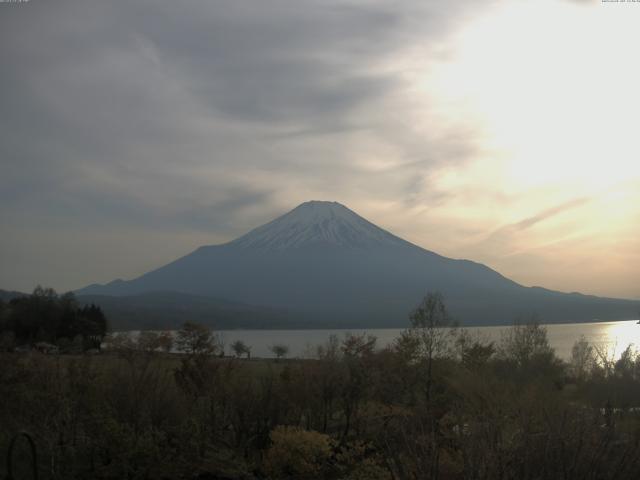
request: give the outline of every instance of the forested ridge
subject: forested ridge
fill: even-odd
[[[89,349],[99,349],[108,329],[107,319],[100,307],[93,304],[80,305],[73,293],[59,295],[52,289],[38,286],[31,295],[12,295],[6,302],[0,299],[0,349],[11,351],[18,347],[29,347],[38,344],[48,344],[49,348],[55,347],[67,350],[83,351]]]

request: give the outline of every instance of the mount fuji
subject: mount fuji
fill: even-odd
[[[406,326],[408,314],[427,291],[436,290],[442,293],[452,316],[463,324],[501,324],[513,322],[518,317],[536,314],[542,322],[567,322],[629,319],[637,312],[639,302],[558,292],[536,287],[525,287],[510,280],[484,265],[470,261],[446,258],[406,241],[371,223],[337,202],[311,201],[300,205],[288,213],[226,244],[201,247],[187,255],[130,281],[117,280],[104,285],[92,285],[75,292],[80,295],[126,302],[128,298],[160,296],[171,294],[181,299],[184,316],[188,319],[190,298],[216,298],[242,305],[260,306],[293,318],[305,325],[317,327],[325,325],[351,327]]]

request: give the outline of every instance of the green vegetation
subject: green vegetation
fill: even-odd
[[[7,304],[0,300],[0,350],[9,351],[22,346],[35,346],[42,349],[58,348],[65,351],[81,351],[89,349],[99,349],[108,327],[106,318],[101,309],[94,305],[80,306],[71,292],[59,296],[53,289],[37,287],[30,296],[21,296],[11,299]]]
[[[238,343],[235,357],[221,357],[216,335],[202,326],[187,323],[176,338],[185,354],[168,354],[172,346],[167,334],[144,334],[136,338],[110,337],[108,351],[99,355],[44,355],[37,352],[0,354],[0,451],[5,452],[13,434],[24,429],[34,435],[39,452],[41,478],[62,479],[267,479],[404,480],[415,479],[640,479],[640,356],[630,348],[616,361],[580,338],[568,363],[557,358],[548,343],[545,329],[535,323],[517,324],[495,345],[446,326],[451,324],[441,297],[429,294],[411,317],[411,327],[390,347],[378,350],[375,337],[360,335],[335,336],[317,348],[313,359],[250,360],[242,357],[246,345]]]

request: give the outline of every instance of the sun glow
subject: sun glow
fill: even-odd
[[[524,284],[579,291],[593,294],[636,297],[638,274],[627,259],[637,258],[640,251],[640,109],[640,62],[635,61],[640,43],[640,5],[558,0],[496,2],[476,17],[471,17],[442,43],[418,46],[404,57],[408,95],[421,112],[413,124],[425,131],[455,125],[458,131],[469,132],[469,142],[476,146],[463,163],[437,171],[433,176],[437,189],[456,193],[430,211],[430,222],[454,222],[466,229],[464,235],[457,230],[441,242],[427,232],[424,241],[443,253],[478,259]],[[591,275],[582,274],[581,266],[599,258],[598,267],[590,268]]]
[[[640,32],[637,28],[640,10],[577,5],[573,2],[538,0],[534,2],[509,2],[464,28],[455,40],[450,59],[431,72],[427,80],[428,88],[436,91],[442,110],[476,119],[481,125],[496,168],[502,169],[515,189],[558,184],[579,194],[604,191],[631,177],[640,177],[640,136],[637,131],[640,108],[640,63],[634,61],[640,39]]]

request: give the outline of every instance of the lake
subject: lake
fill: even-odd
[[[327,329],[305,330],[222,330],[217,332],[225,346],[226,353],[231,354],[230,345],[234,340],[241,340],[252,348],[252,357],[270,358],[275,357],[268,348],[275,344],[283,344],[288,346],[290,350],[289,357],[309,357],[313,355],[314,347],[326,342],[331,335],[336,335],[341,338],[347,333],[360,334],[365,333],[376,336],[378,340],[377,346],[381,348],[393,342],[403,329],[387,328],[383,329]],[[628,321],[560,324],[545,325],[550,345],[556,350],[557,355],[564,359],[569,359],[573,344],[582,336],[612,357],[617,357],[629,344],[640,345],[640,324],[635,320]],[[478,335],[484,339],[499,342],[504,332],[511,327],[505,326],[490,326],[488,327],[464,327],[473,335]]]

